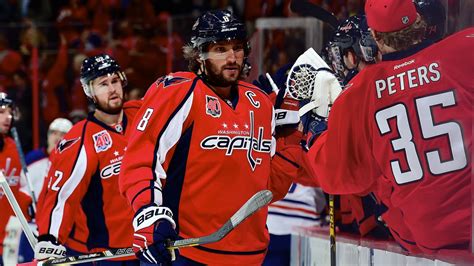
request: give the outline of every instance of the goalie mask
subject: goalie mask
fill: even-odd
[[[375,63],[375,58],[377,54],[378,50],[376,42],[373,39],[367,26],[365,16],[352,16],[340,24],[329,42],[327,49],[329,54],[328,57],[330,59],[332,68],[342,81],[345,77],[347,72],[353,69],[348,68],[344,61],[344,57],[351,51],[356,55],[356,65],[358,65],[360,61],[370,64]]]
[[[124,72],[122,72],[120,67],[116,61],[113,58],[106,54],[100,54],[95,56],[87,58],[83,61],[80,73],[80,79],[84,92],[89,99],[95,103],[96,102],[94,98],[95,94],[93,89],[92,82],[96,78],[116,73],[122,82],[123,87],[127,85],[127,79]]]

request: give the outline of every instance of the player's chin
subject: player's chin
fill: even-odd
[[[105,109],[108,113],[115,114],[119,113],[122,110],[123,106],[123,101],[113,101],[108,103]]]
[[[234,83],[238,80],[240,73],[238,72],[230,74],[227,75],[225,74],[224,73],[223,78],[224,80],[229,83]]]

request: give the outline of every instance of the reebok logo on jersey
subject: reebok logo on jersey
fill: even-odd
[[[109,149],[112,145],[112,139],[110,135],[106,130],[103,130],[93,135],[93,138],[95,150],[97,153],[105,151]]]
[[[80,138],[80,137],[72,139],[69,140],[63,139],[58,143],[57,148],[56,148],[59,153],[63,153],[62,152],[70,147],[76,143]]]
[[[217,118],[221,116],[221,106],[219,101],[218,98],[212,96],[206,95],[206,114],[210,115],[212,117]]]

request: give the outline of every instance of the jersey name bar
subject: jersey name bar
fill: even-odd
[[[436,82],[440,80],[441,76],[439,69],[439,64],[434,62],[430,64],[422,66],[402,72],[398,74],[390,76],[385,79],[376,80],[375,85],[378,99],[382,98],[382,96],[389,96],[394,94],[398,91],[404,91],[407,87],[410,89],[427,84],[432,82]],[[409,62],[414,62],[413,60]]]

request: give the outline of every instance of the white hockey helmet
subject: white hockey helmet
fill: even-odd
[[[57,119],[53,120],[49,126],[48,131],[58,131],[63,133],[67,133],[72,127],[73,126],[72,122],[67,119],[63,118],[55,118]]]

